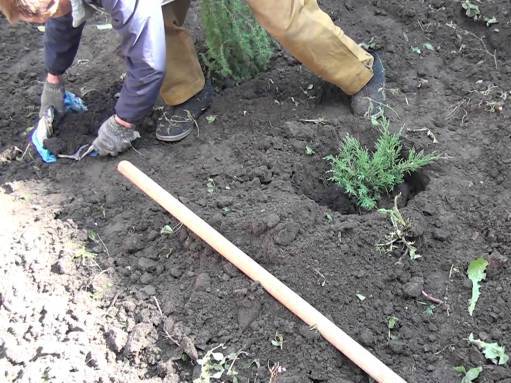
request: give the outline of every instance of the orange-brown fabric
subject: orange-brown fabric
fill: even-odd
[[[373,77],[372,70],[373,57],[345,35],[341,28],[335,25],[329,16],[318,7],[317,0],[246,0],[259,23],[287,50],[314,73],[325,80],[336,85],[349,95],[357,93]]]
[[[205,79],[194,46],[194,42],[192,36],[186,29],[182,27],[190,4],[190,0],[177,0],[163,6],[163,14],[165,26],[166,52],[166,74],[159,94],[167,105],[178,105],[186,101],[202,90],[205,83]]]
[[[329,16],[319,8],[316,0],[246,0],[249,6],[260,24],[287,50],[314,73],[325,80],[336,85],[349,95],[356,94],[373,76],[372,69],[373,57],[345,35],[341,28],[335,25]],[[182,25],[191,0],[176,0],[163,6],[167,52],[167,72],[161,91],[162,98],[169,105],[177,105],[189,99],[203,88],[205,81],[190,34]]]

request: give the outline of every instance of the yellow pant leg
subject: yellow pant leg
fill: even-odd
[[[259,23],[287,50],[297,59],[317,75],[327,81],[336,85],[349,95],[356,94],[373,76],[372,69],[373,57],[361,48],[338,27],[334,24],[329,16],[318,7],[317,0],[246,0]]]
[[[205,83],[205,79],[196,53],[192,36],[186,29],[182,27],[190,4],[190,0],[176,0],[162,7],[165,27],[166,51],[166,74],[159,94],[167,105],[178,105],[186,101],[202,90]]]

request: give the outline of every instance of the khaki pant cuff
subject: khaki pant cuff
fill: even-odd
[[[205,80],[206,79],[202,78],[190,84],[185,87],[183,86],[169,94],[161,94],[162,98],[166,105],[172,106],[176,106],[181,104],[189,100],[203,89],[205,84]]]

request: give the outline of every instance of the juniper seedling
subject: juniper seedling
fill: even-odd
[[[374,209],[383,194],[391,192],[395,187],[403,182],[405,176],[414,172],[438,158],[436,154],[426,154],[422,152],[417,152],[412,148],[406,158],[401,158],[402,147],[399,134],[389,132],[389,120],[383,116],[373,120],[373,124],[380,130],[380,136],[377,141],[374,153],[370,153],[357,139],[348,134],[343,141],[337,156],[330,155],[325,158],[331,163],[330,180],[339,185],[345,192],[355,197],[359,205],[368,210]]]
[[[257,23],[252,15],[250,10],[243,0],[201,0],[200,11],[204,31],[207,50],[206,54],[202,56],[206,64],[213,73],[223,77],[230,77],[237,81],[250,78],[265,70],[273,53],[273,43],[267,33]]]

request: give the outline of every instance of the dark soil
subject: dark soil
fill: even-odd
[[[453,366],[484,367],[478,382],[511,382],[509,366],[496,366],[466,340],[470,334],[511,348],[511,302],[509,260],[511,241],[511,140],[509,92],[511,85],[509,1],[498,0],[479,3],[483,16],[496,16],[499,23],[489,27],[466,18],[458,1],[323,1],[321,6],[358,42],[373,38],[384,48],[387,72],[389,115],[396,130],[402,128],[405,146],[437,152],[443,157],[397,189],[407,196],[401,213],[411,220],[414,239],[422,258],[412,261],[398,252],[383,255],[374,247],[392,230],[388,220],[376,212],[361,212],[351,199],[327,182],[325,155],[334,153],[346,132],[354,135],[370,147],[376,136],[368,121],[351,115],[347,98],[317,78],[282,51],[275,56],[269,71],[250,81],[219,90],[208,114],[218,116],[211,125],[201,117],[199,130],[179,144],[163,144],[154,139],[156,111],[141,128],[142,137],[134,149],[117,158],[88,158],[81,162],[63,160],[51,165],[43,164],[28,145],[27,132],[36,117],[44,69],[41,49],[42,35],[33,25],[10,26],[0,19],[0,98],[1,197],[0,368],[2,381],[191,382],[201,371],[192,359],[223,343],[223,354],[244,350],[235,364],[242,382],[269,382],[268,366],[278,363],[286,370],[275,382],[369,383],[368,377],[318,335],[136,189],[115,171],[119,159],[130,160],[376,355],[410,383],[459,383]],[[96,30],[100,19],[88,25],[76,62],[67,75],[67,88],[82,96],[90,109],[85,115],[72,116],[61,128],[62,151],[72,151],[112,113],[124,66],[115,55],[115,32]],[[472,286],[465,275],[468,263],[479,256],[491,261],[473,317],[467,309]],[[433,308],[421,290],[445,302]],[[277,332],[283,336],[282,350],[271,343]],[[397,327],[389,333],[387,318],[398,317]],[[176,229],[173,235],[159,233],[165,224]],[[199,18],[193,11],[188,22],[196,26]],[[316,153],[305,155],[306,144]],[[390,207],[392,195],[381,204]],[[421,55],[411,50],[420,46]]]

